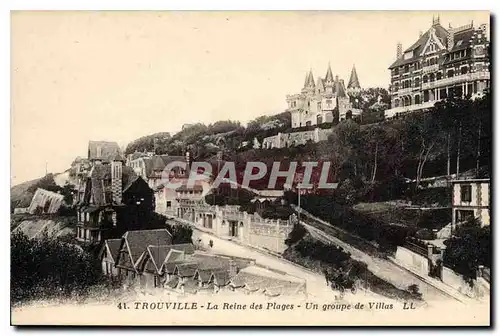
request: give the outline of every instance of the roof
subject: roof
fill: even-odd
[[[305,87],[315,87],[314,77],[313,76],[312,71],[311,69],[306,77],[306,80],[304,86]]]
[[[204,270],[209,270],[229,269],[230,262],[232,262],[230,258],[213,255],[203,254],[197,253],[192,256],[197,260],[199,269]]]
[[[170,261],[178,260],[178,257],[184,254],[192,254],[196,251],[193,244],[177,244],[175,245],[149,245],[147,248],[149,255],[155,266],[157,271],[159,271],[163,264],[167,262],[166,258],[169,257]]]
[[[197,270],[195,273],[194,277],[201,281],[205,283],[210,281],[210,280],[212,276],[212,270]]]
[[[325,90],[324,81],[322,78],[318,77],[317,84],[316,83],[317,89],[318,87],[321,91]]]
[[[451,183],[490,183],[490,179],[482,179],[472,178],[468,179],[467,178],[463,179],[451,180]]]
[[[145,171],[146,177],[151,177],[154,171],[163,171],[168,164],[172,162],[178,161],[183,162],[186,160],[184,156],[157,155],[156,155],[149,157],[140,157],[144,161],[145,167]]]
[[[105,242],[106,247],[107,245],[108,250],[111,255],[110,257],[112,258],[114,262],[116,262],[120,249],[121,243],[121,239],[107,239]]]
[[[118,152],[119,153],[117,153],[113,156],[112,161],[120,161],[124,162],[126,161],[124,157]]]
[[[338,86],[337,92],[336,92],[338,97],[344,97],[346,96],[346,92],[344,82],[342,79],[339,79],[338,82],[339,85]]]
[[[98,164],[93,166],[90,176],[91,182],[91,192],[94,197],[94,201],[96,205],[100,205],[111,204],[112,202],[111,179],[111,164]],[[128,190],[139,178],[132,168],[127,166],[122,166],[122,191],[124,192]],[[106,181],[106,183],[102,182]]]
[[[216,270],[212,272],[212,275],[213,283],[217,285],[218,286],[224,286],[230,283],[230,277],[229,270]]]
[[[425,46],[429,38],[432,29],[434,29],[436,36],[440,41],[443,45],[447,46],[447,39],[448,31],[438,23],[432,25],[419,39],[403,52],[403,56],[407,52],[412,51],[414,52],[413,57],[409,58],[410,59],[405,59],[401,57],[394,62],[389,68],[392,68],[413,62],[420,57],[420,53]]]
[[[334,80],[334,79],[331,68],[330,64],[328,64],[328,68],[324,79],[325,82],[333,82]]]
[[[176,265],[174,273],[179,276],[182,277],[190,277],[194,276],[195,273],[198,268],[198,264],[196,263],[182,263],[184,264],[180,264]]]
[[[349,82],[347,86],[348,90],[350,88],[361,88],[356,70],[354,64],[353,66],[350,77]]]
[[[159,245],[170,245],[172,241],[172,236],[167,229],[156,229],[154,230],[143,230],[127,231],[123,237],[127,243],[130,250],[130,255],[133,263],[135,264],[141,255],[146,252],[148,247],[151,243],[155,243]]]
[[[93,160],[97,160],[110,161],[114,158],[116,154],[121,154],[121,150],[116,142],[102,141],[89,141],[88,150],[88,159]]]

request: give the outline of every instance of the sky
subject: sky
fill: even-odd
[[[185,123],[202,122],[206,124],[229,119],[245,123],[259,116],[280,113],[286,109],[285,95],[300,92],[307,70],[312,69],[315,78],[324,77],[329,62],[334,73],[347,82],[354,64],[362,87],[389,87],[388,66],[395,60],[397,43],[401,42],[404,49],[418,39],[420,31],[424,32],[431,27],[433,15],[438,15],[444,28],[461,26],[474,21],[475,25],[489,22],[489,12],[383,12],[343,12],[327,11],[305,12],[97,12],[49,12],[11,12],[11,183],[15,184],[44,175],[46,170],[56,173],[68,169],[75,156],[86,156],[88,140],[103,140],[116,141],[122,146],[139,137],[157,132],[178,132]]]

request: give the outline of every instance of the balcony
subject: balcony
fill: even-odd
[[[440,79],[433,82],[422,83],[422,90],[429,89],[451,85],[459,83],[469,82],[479,80],[490,80],[490,73],[485,71],[482,72],[479,72],[463,74],[452,77]]]
[[[422,74],[424,74],[438,71],[439,70],[439,66],[438,64],[435,64],[431,65],[422,67]]]
[[[433,107],[436,102],[436,99],[435,101],[431,101],[419,104],[417,104],[406,106],[402,106],[389,109],[385,111],[385,118],[388,119],[392,118],[396,116],[396,114],[403,113],[411,112],[424,109]]]
[[[412,93],[410,92],[419,91],[420,89],[420,87],[411,87],[407,88],[400,88],[398,91],[394,92],[395,94],[400,95],[404,95]]]

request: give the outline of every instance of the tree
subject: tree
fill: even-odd
[[[386,141],[388,137],[387,132],[385,128],[378,125],[365,129],[364,134],[364,145],[366,149],[364,152],[367,153],[371,153],[373,158],[373,162],[371,174],[371,182],[374,183],[376,178],[378,163],[380,157],[384,158],[387,145],[386,146]]]
[[[69,296],[73,294],[81,294],[87,292],[91,285],[96,285],[101,276],[99,264],[95,256],[71,244],[61,242],[51,238],[45,233],[40,239],[28,239],[21,231],[11,235],[11,298],[13,302],[17,302],[30,299],[40,299],[47,297],[61,295]]]
[[[467,282],[476,278],[478,266],[482,265],[487,267],[491,267],[491,232],[489,226],[481,227],[480,223],[475,217],[458,227],[453,237],[444,242],[447,248],[444,257],[445,264],[450,265],[452,269],[461,274]]]
[[[437,119],[427,114],[419,113],[415,113],[408,117],[405,127],[405,143],[407,143],[411,154],[418,156],[416,171],[415,177],[416,175],[415,191],[420,186],[421,180],[426,162],[430,159],[435,158],[437,153],[439,152],[439,148],[442,143],[442,137],[441,126]]]

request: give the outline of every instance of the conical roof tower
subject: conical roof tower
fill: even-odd
[[[332,84],[334,81],[334,79],[331,68],[330,63],[328,63],[328,66],[324,81],[325,81],[326,84]]]
[[[353,66],[350,77],[347,87],[348,91],[350,89],[357,89],[355,90],[361,89],[361,88],[356,70],[355,66],[353,64]]]

